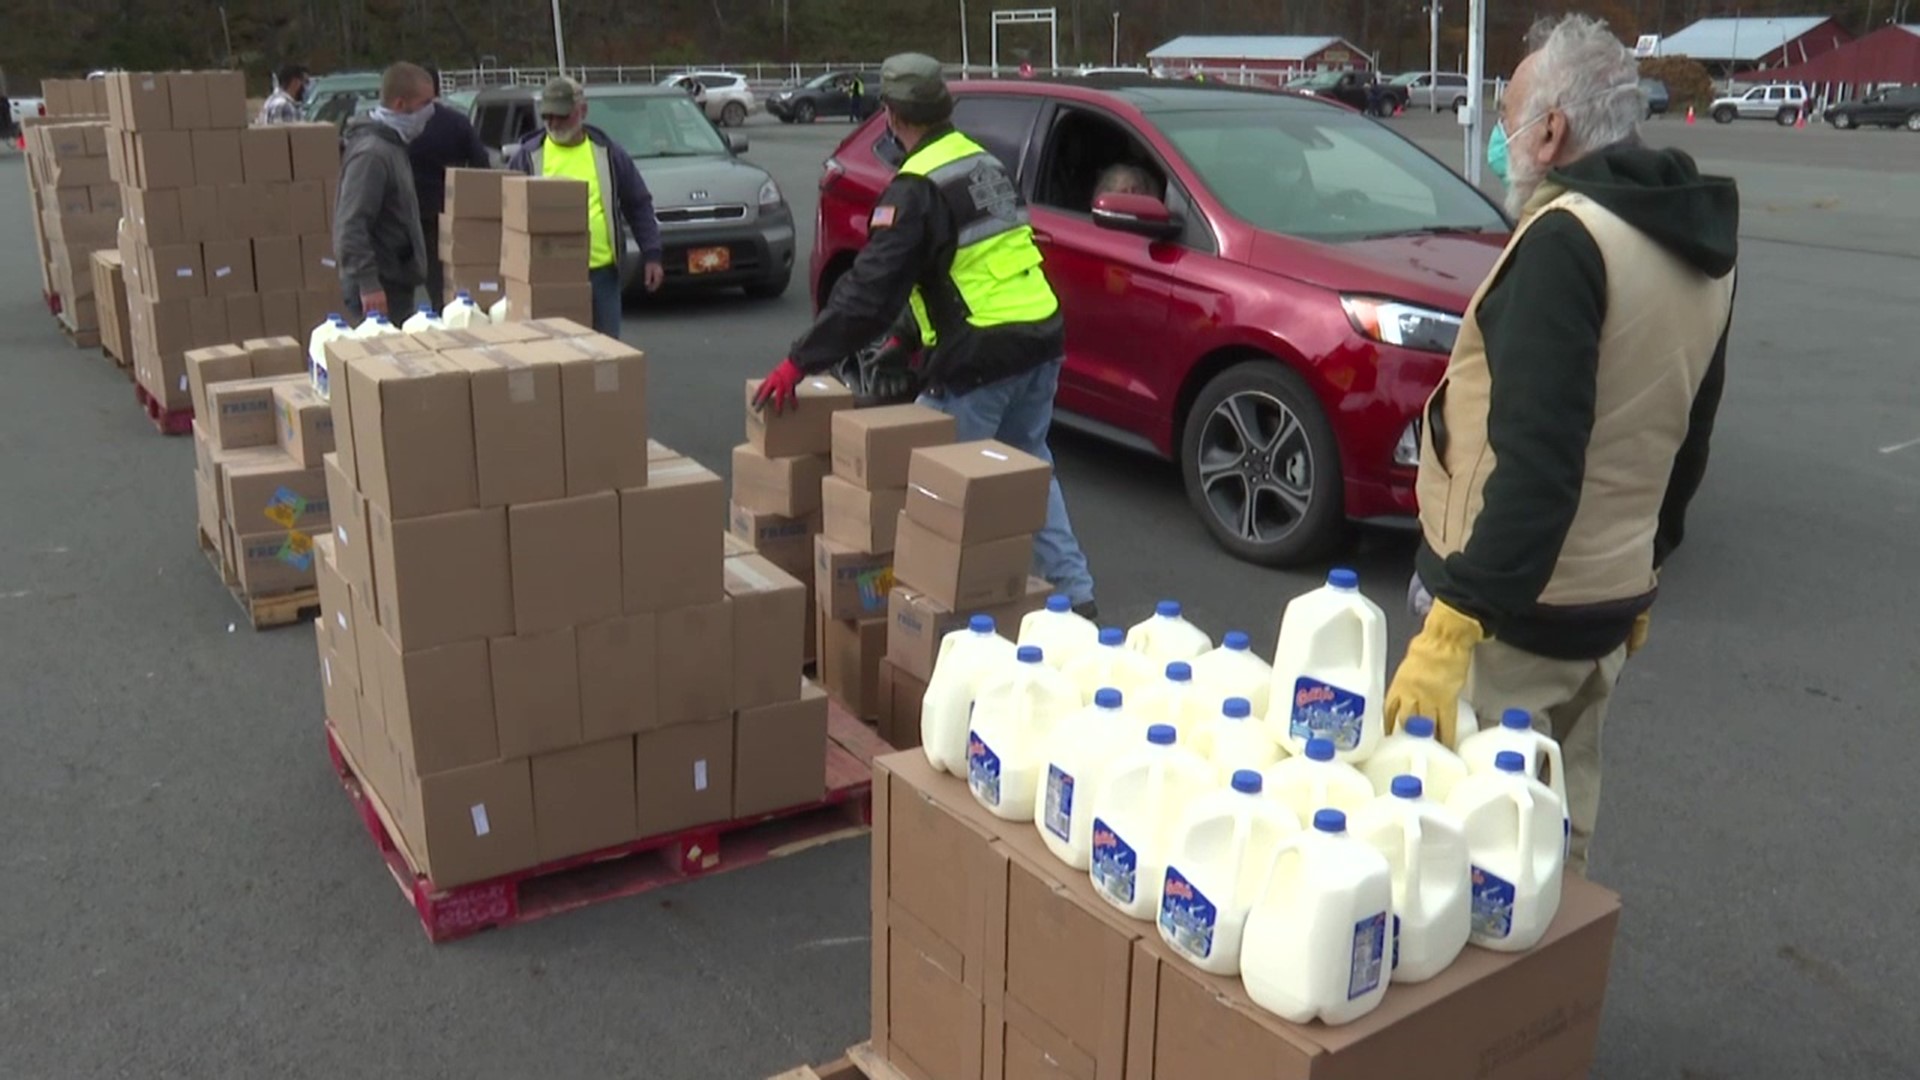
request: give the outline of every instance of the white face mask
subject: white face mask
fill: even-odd
[[[432,102],[428,103],[410,112],[401,112],[381,106],[372,111],[373,118],[393,129],[406,142],[411,142],[421,134],[432,113]]]

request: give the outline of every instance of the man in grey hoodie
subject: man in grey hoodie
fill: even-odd
[[[433,83],[430,74],[418,65],[402,62],[390,66],[382,76],[380,107],[350,123],[345,132],[334,231],[335,251],[346,309],[357,319],[378,312],[390,315],[411,311],[415,293],[425,283],[427,252],[407,144],[419,135],[432,115]]]

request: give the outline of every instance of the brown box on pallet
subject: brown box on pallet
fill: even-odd
[[[879,683],[879,713],[876,725],[881,738],[896,749],[908,749],[921,745],[921,724],[923,703],[927,687],[926,681],[913,675],[887,658],[883,658],[880,666]]]
[[[260,297],[255,294],[226,296],[225,315],[230,337],[237,340],[261,337],[265,328]]]
[[[476,242],[471,249],[475,260],[491,257],[500,263],[503,277],[541,284],[584,283],[587,279],[591,248],[588,231],[533,234],[509,227],[492,231],[494,240],[490,254]],[[484,231],[489,222],[478,222],[475,232]]]
[[[565,351],[568,357],[561,365],[561,394],[564,419],[566,490],[571,495],[645,486],[648,477],[647,362],[644,353],[622,342],[589,332],[548,346]]]
[[[428,775],[492,761],[502,756],[498,742],[488,642],[475,640],[404,652],[376,625],[364,628],[379,666],[379,681],[386,734],[407,752],[419,774]]]
[[[186,131],[152,131],[133,135],[131,145],[134,167],[138,169],[142,188],[150,190],[193,187],[195,180],[192,135]]]
[[[321,668],[324,714],[350,755],[359,756],[363,738],[361,732],[362,722],[359,690],[344,673],[345,657],[334,649],[325,631],[325,615],[316,620],[316,637]]]
[[[828,712],[827,696],[814,682],[796,677],[798,698],[738,711],[734,727],[733,818],[738,819],[782,809],[816,803],[824,797]]]
[[[300,238],[295,236],[257,237],[252,240],[254,275],[260,293],[296,292],[306,287],[302,250]]]
[[[444,263],[500,264],[502,253],[502,227],[498,221],[456,217],[449,212],[442,212],[438,218],[438,255]],[[583,253],[582,264],[586,261]]]
[[[164,75],[170,106],[170,127],[180,131],[191,131],[210,127],[210,116],[206,82],[202,74],[195,72],[171,72]]]
[[[225,297],[255,293],[252,245],[247,239],[203,244],[205,284],[207,295]]]
[[[806,585],[762,557],[750,554],[724,560],[725,588],[731,602],[734,708],[743,711],[790,700],[795,692],[794,676],[802,669],[806,621],[810,618]]]
[[[536,837],[529,767],[526,759],[511,759],[420,777],[404,776],[409,807],[405,814],[418,825],[410,828],[409,847],[419,869],[440,889],[482,880],[537,864]]]
[[[239,184],[201,185],[180,189],[179,196],[183,231],[188,241],[211,242],[227,241],[236,237],[244,239],[257,230],[260,212],[255,189]]]
[[[305,349],[295,338],[282,335],[249,337],[241,340],[241,347],[247,351],[255,378],[281,375],[305,375],[307,360]]]
[[[299,293],[292,290],[262,294],[259,298],[262,331],[265,335],[276,336],[307,332],[308,327],[301,315]]]
[[[676,458],[650,462],[646,487],[621,490],[622,586],[624,612],[635,614],[713,603],[724,598],[722,542],[715,526],[725,513],[725,491],[717,475],[690,459]]]
[[[612,491],[599,494],[513,505],[508,510],[516,633],[524,635],[610,619],[622,613],[620,502]]]
[[[274,400],[274,389],[284,383],[301,381],[298,376],[275,376],[264,378],[209,377],[209,367],[213,377],[241,370],[239,362],[246,361],[246,371],[251,371],[251,361],[239,346],[215,346],[207,349],[194,350],[188,354],[190,389],[195,388],[195,372],[204,381],[198,385],[194,402],[196,414],[208,420],[208,432],[214,446],[225,449],[275,445],[277,418]],[[199,412],[200,395],[204,395],[206,412]]]
[[[195,183],[201,185],[241,184],[246,182],[243,167],[240,132],[236,130],[196,130],[191,133],[195,171]]]
[[[571,627],[535,634],[494,637],[488,642],[500,755],[507,757],[526,756],[577,745],[582,741],[582,732],[576,636]]]
[[[142,276],[144,291],[149,298],[160,301],[196,299],[205,295],[201,244],[197,242],[149,248]]]
[[[756,512],[738,505],[731,505],[728,522],[733,535],[751,545],[754,550],[787,572],[806,581],[812,581],[813,539],[820,531],[820,516],[816,514],[798,518]]]
[[[343,575],[351,586],[367,594],[371,606],[373,582],[371,543],[369,534],[365,498],[355,488],[340,466],[337,452],[323,455],[323,469],[326,479],[336,560]]]
[[[198,425],[203,425],[211,436],[215,418],[209,404],[207,389],[212,384],[251,379],[253,375],[251,360],[244,348],[229,345],[190,350],[185,357],[191,400]],[[214,444],[224,448],[261,444],[259,440],[227,442],[223,437]],[[240,431],[232,430],[232,435],[240,440]]]
[[[952,417],[921,405],[909,404],[839,411],[831,418],[833,474],[860,488],[870,490],[906,487],[912,453],[915,449],[953,443],[957,424]]]
[[[395,521],[377,502],[369,505],[369,524],[380,623],[403,650],[418,650],[452,642],[508,635],[514,629],[507,522],[504,508],[466,510]]]
[[[247,533],[236,532],[234,539],[235,568],[241,590],[247,596],[272,596],[314,587],[315,581],[311,534],[301,531],[272,530]]]
[[[749,443],[732,448],[732,499],[735,504],[754,512],[793,518],[809,516],[821,511],[821,480],[829,472],[829,458],[815,454],[770,458]]]
[[[638,836],[654,836],[730,819],[732,811],[733,717],[722,715],[710,720],[667,727],[635,735]]]
[[[319,123],[283,125],[288,137],[294,181],[337,181],[340,170],[340,146],[338,129],[331,124]]]
[[[566,491],[559,365],[529,359],[513,346],[499,348],[459,349],[442,354],[442,359],[460,365],[468,372],[471,388],[479,505],[500,505],[562,498]]]
[[[478,506],[473,404],[468,371],[460,365],[432,356],[403,357],[368,355],[349,360],[344,370],[352,439],[340,439],[343,463],[364,493],[393,519],[449,512]],[[342,388],[336,373],[332,398],[339,400]]]
[[[326,234],[308,234],[300,237],[300,264],[302,271],[303,289],[311,291],[330,289],[337,293],[340,287],[340,276],[331,236]]]
[[[238,130],[246,127],[250,120],[244,73],[236,70],[217,70],[202,73],[208,105],[208,123],[213,128]]]
[[[747,380],[744,388],[746,441],[767,457],[788,457],[811,454],[830,455],[832,450],[832,423],[836,412],[854,408],[854,394],[843,384],[830,376],[816,375],[803,379],[796,388],[798,407],[776,413],[771,408],[757,409],[753,402],[762,380]]]
[[[879,665],[886,652],[888,620],[884,617],[853,621],[830,618],[821,613],[818,617],[818,668],[821,680],[828,692],[856,716],[864,720],[875,720],[879,713]]]
[[[329,405],[307,381],[292,375],[288,381],[275,386],[272,391],[274,410],[278,422],[276,437],[278,445],[292,460],[311,468],[321,467],[322,456],[334,450],[334,422]]]
[[[972,545],[1036,532],[1045,524],[1052,469],[1043,460],[992,440],[916,449],[911,458],[906,511],[909,518],[930,532],[956,544]]]
[[[500,170],[473,168],[451,168],[446,171],[445,212],[462,220],[499,222],[503,214],[503,182],[510,174]]]
[[[729,713],[734,708],[734,626],[730,600],[660,611],[656,616],[656,699],[657,721],[662,727],[700,721]]]
[[[314,536],[316,583],[321,609],[318,630],[326,636],[330,648],[342,655],[340,667],[357,692],[362,684],[358,663],[359,649],[357,639],[360,629],[357,625],[349,586],[339,565],[331,533]],[[377,632],[377,628],[368,628],[370,632]]]
[[[239,133],[244,181],[249,185],[290,182],[294,177],[287,133],[284,127],[276,125],[247,128]]]
[[[505,292],[512,319],[522,321],[531,318],[566,318],[590,323],[592,319],[591,286],[584,281],[577,283],[530,283],[507,275],[505,279]]]
[[[897,579],[930,596],[952,610],[968,610],[1000,604],[1021,597],[1032,562],[1032,536],[1027,534],[964,545],[947,539],[919,524],[908,511],[900,516],[893,562]]]
[[[331,234],[331,210],[325,194],[325,184],[309,180],[271,186],[275,195],[270,207],[277,211],[280,201],[280,192],[284,191],[287,215],[284,226],[275,218],[266,223],[276,231],[288,235]]]
[[[537,854],[542,863],[623,844],[637,838],[637,803],[635,783],[635,754],[631,736],[622,736],[533,756],[531,762]]]
[[[824,536],[847,547],[874,553],[889,553],[895,548],[898,521],[907,499],[907,488],[865,489],[837,475],[825,477],[821,484]]]
[[[474,264],[449,263],[443,266],[446,287],[450,295],[465,290],[479,308],[486,310],[505,296],[505,282],[496,263]]]
[[[871,554],[836,542],[824,536],[815,537],[815,564],[814,585],[820,611],[827,618],[842,620],[884,618],[887,612],[889,593],[895,583],[892,554]]]
[[[132,235],[150,246],[184,242],[185,234],[180,213],[179,191],[173,189],[153,190],[130,188],[126,191],[122,212]]]
[[[331,514],[323,469],[303,467],[277,451],[271,454],[226,461],[220,469],[224,514],[242,536],[271,529],[309,533],[328,531]]]
[[[579,626],[576,633],[583,738],[590,741],[651,730],[658,727],[656,660],[656,616],[652,614],[627,615]]]
[[[930,680],[940,641],[946,633],[965,627],[972,614],[985,614],[994,619],[998,630],[1010,638],[1016,634],[1020,620],[1029,612],[1040,609],[1052,588],[1040,578],[1029,578],[1021,598],[1007,603],[956,611],[924,593],[898,583],[889,595],[889,623],[887,658],[908,674],[922,681]]]
[[[529,177],[510,175],[502,178],[502,220],[507,228],[530,234],[586,234],[588,193],[586,184],[578,180],[556,177]]]

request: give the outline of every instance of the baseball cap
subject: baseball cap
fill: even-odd
[[[933,104],[948,100],[949,94],[939,60],[927,55],[916,53],[904,53],[889,57],[884,61],[881,71],[881,96],[884,100],[904,104]]]
[[[582,99],[584,94],[580,84],[569,78],[557,77],[546,84],[539,95],[538,107],[542,117],[571,115]]]

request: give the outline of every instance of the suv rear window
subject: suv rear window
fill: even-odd
[[[993,154],[1010,173],[1017,176],[1024,162],[1025,152],[1042,103],[1038,98],[1001,94],[984,94],[959,97],[954,104],[953,125]]]

